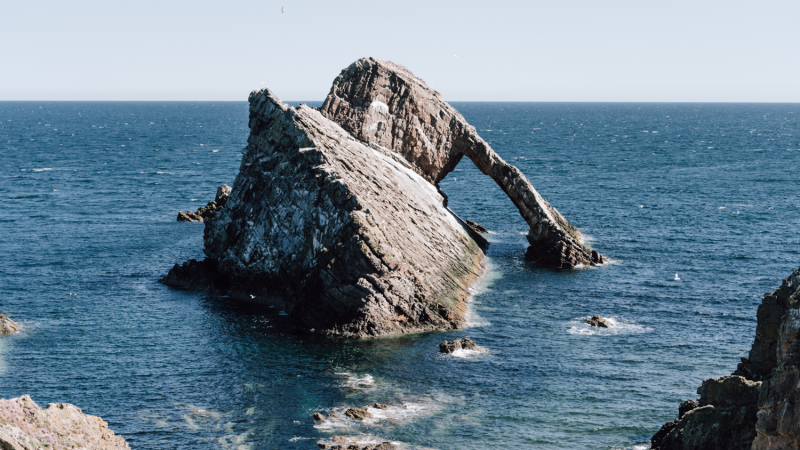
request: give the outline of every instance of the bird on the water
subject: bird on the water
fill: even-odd
[[[281,7],[281,12],[283,15],[284,11],[284,7]]]

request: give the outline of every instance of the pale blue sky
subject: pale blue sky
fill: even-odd
[[[0,1],[0,100],[246,100],[249,91],[268,85],[283,100],[323,100],[338,71],[360,57],[371,56],[404,64],[450,101],[724,101],[800,102],[800,1],[631,1],[627,0],[523,2],[475,1],[320,1],[278,0],[213,2],[209,1]]]

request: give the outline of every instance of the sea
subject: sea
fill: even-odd
[[[248,134],[247,102],[0,102],[0,311],[24,327],[19,334],[0,338],[0,398],[30,395],[38,404],[71,403],[102,418],[135,449],[315,449],[319,443],[390,441],[405,449],[648,449],[651,435],[677,416],[679,402],[694,397],[702,379],[729,375],[751,348],[761,296],[775,289],[800,263],[800,104],[546,103],[452,103],[504,159],[520,168],[539,192],[582,232],[586,243],[611,261],[603,266],[561,270],[537,267],[524,260],[527,226],[509,199],[466,158],[441,184],[453,212],[488,228],[487,272],[473,288],[469,319],[464,329],[361,340],[332,339],[291,334],[285,312],[224,297],[173,289],[157,283],[174,264],[202,257],[203,224],[176,222],[178,210],[194,210],[212,200],[219,184],[233,184]],[[471,337],[483,350],[439,354],[439,342]],[[386,404],[363,423],[342,415],[347,408]],[[614,327],[594,330],[583,322],[594,314],[610,320]]]

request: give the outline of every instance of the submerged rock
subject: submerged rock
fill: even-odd
[[[17,323],[14,322],[6,316],[0,313],[0,335],[8,335],[16,333],[19,331],[20,327]]]
[[[475,342],[470,339],[465,337],[461,339],[457,339],[451,342],[446,341],[446,340],[439,344],[439,348],[440,352],[448,354],[460,349],[469,350],[479,350],[480,348]]]
[[[228,197],[231,191],[231,187],[224,184],[218,187],[215,199],[211,201],[204,207],[199,208],[196,212],[184,211],[178,212],[177,221],[188,222],[201,222],[215,216],[225,206]]]
[[[610,328],[611,324],[606,320],[596,315],[585,321],[585,323],[589,324],[590,326],[600,328]]]
[[[435,91],[402,65],[370,58],[363,58],[344,69],[334,82],[329,94],[320,110],[326,116],[336,122],[358,139],[385,147],[403,156],[417,172],[436,185],[454,169],[465,154],[482,173],[491,177],[510,198],[530,227],[527,237],[530,245],[525,255],[526,259],[551,267],[574,267],[578,265],[596,265],[606,261],[601,255],[582,244],[580,232],[568,222],[560,213],[541,197],[521,171],[500,158],[465,119]]]
[[[800,416],[794,406],[800,399],[800,336],[800,269],[785,280],[780,288],[774,292],[765,294],[758,310],[755,338],[748,358],[744,358],[732,376],[705,380],[698,390],[700,397],[696,402],[683,402],[679,409],[679,418],[664,425],[652,439],[652,449],[657,450],[724,449],[780,450],[800,448]]]
[[[206,260],[175,266],[161,282],[176,287],[208,290],[260,302],[280,304],[297,327],[309,332],[350,337],[363,337],[459,327],[463,320],[468,286],[482,271],[483,252],[472,230],[444,206],[444,197],[403,158],[377,145],[363,144],[318,111],[303,105],[293,108],[283,103],[268,88],[250,94],[250,134],[238,174],[224,209],[206,221],[204,237]]]
[[[80,409],[70,404],[49,404],[45,410],[41,408],[26,395],[17,398],[9,399],[0,399],[0,448],[8,450],[58,450],[73,449],[112,450],[131,449],[124,439],[109,429],[107,423],[97,416],[84,415]]]

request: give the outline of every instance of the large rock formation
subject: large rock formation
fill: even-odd
[[[467,285],[481,273],[483,253],[478,242],[483,239],[447,209],[437,188],[416,172],[406,160],[378,145],[361,142],[315,109],[302,105],[296,109],[284,104],[267,89],[250,94],[250,137],[231,193],[223,210],[205,223],[205,261],[176,266],[162,282],[176,286],[214,290],[257,301],[280,303],[298,327],[314,333],[359,337],[458,327],[463,320]]]
[[[653,450],[736,449],[769,450],[800,449],[800,409],[793,406],[800,401],[800,304],[800,269],[786,279],[777,291],[765,294],[758,309],[756,335],[748,358],[743,358],[733,376],[705,380],[699,390],[699,407],[684,415],[682,409],[678,420],[665,424],[652,440]]]
[[[567,268],[579,265],[596,265],[605,261],[601,255],[582,244],[580,232],[542,198],[520,170],[501,159],[455,109],[443,100],[440,94],[432,89],[403,66],[370,58],[365,58],[357,61],[343,71],[336,79],[321,109],[323,114],[336,122],[358,139],[388,148],[400,154],[411,163],[412,167],[429,181],[436,184],[454,169],[464,154],[471,160],[481,172],[491,177],[510,198],[530,227],[527,237],[530,245],[525,258],[542,265]]]
[[[70,404],[50,404],[43,410],[27,396],[10,399],[0,399],[0,448],[7,450],[55,450],[78,449],[105,450],[131,450],[123,438],[108,429],[108,424],[98,417],[84,414],[80,409]]]

